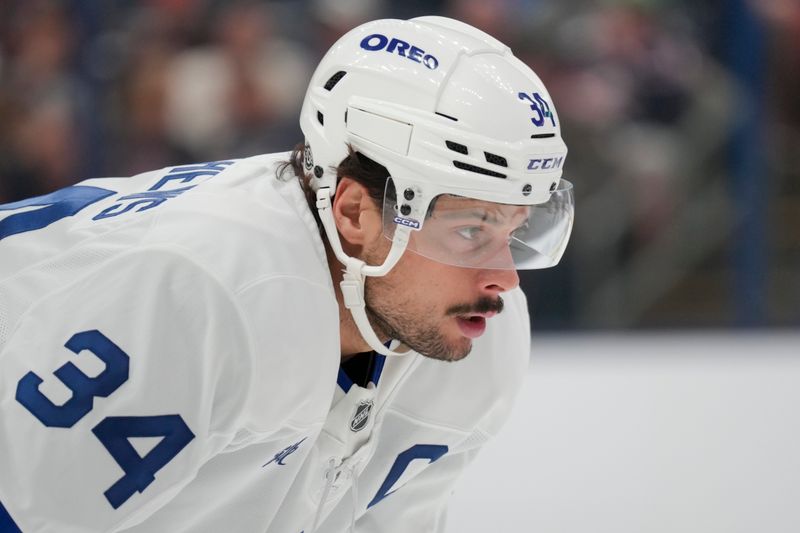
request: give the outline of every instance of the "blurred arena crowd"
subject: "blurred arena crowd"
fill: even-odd
[[[700,2],[673,0],[441,0],[437,1],[293,0],[267,2],[206,0],[101,1],[1,0],[0,5],[0,204],[48,192],[88,177],[131,174],[170,165],[286,150],[303,138],[296,122],[306,85],[319,58],[340,34],[361,22],[376,18],[441,14],[467,21],[504,41],[541,76],[554,98],[570,152],[565,173],[576,185],[578,207],[573,242],[563,265],[553,271],[525,274],[535,316],[543,328],[603,328],[761,325],[800,326],[800,93],[800,4],[794,0],[716,0]],[[758,162],[744,177],[759,191],[748,219],[735,180],[738,152],[752,153]],[[762,225],[748,256],[736,258],[743,224],[752,228],[754,218]],[[749,85],[741,79],[737,65],[748,58],[761,68]],[[745,26],[761,33],[749,34],[735,21],[743,11],[751,15]]]

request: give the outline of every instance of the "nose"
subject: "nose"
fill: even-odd
[[[513,268],[509,269],[484,269],[480,271],[480,287],[483,292],[495,295],[500,293],[509,291],[515,288],[519,285],[519,277],[517,271]]]
[[[509,246],[503,246],[501,253],[501,257],[497,258],[495,265],[505,267],[503,268],[481,269],[480,281],[481,289],[486,293],[494,295],[512,290],[519,285],[519,277],[514,265],[512,254]]]

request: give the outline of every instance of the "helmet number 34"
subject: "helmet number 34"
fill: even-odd
[[[531,117],[531,121],[535,126],[540,127],[544,125],[547,118],[550,119],[552,126],[556,126],[555,117],[550,108],[550,106],[544,98],[538,93],[529,94],[521,91],[518,95],[519,99],[530,103],[530,109],[534,112],[534,116]]]

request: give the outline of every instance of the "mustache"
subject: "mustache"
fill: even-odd
[[[504,302],[502,298],[498,296],[496,299],[485,297],[472,304],[460,304],[452,307],[447,310],[447,315],[455,315],[478,314],[491,312],[502,313],[504,306]]]

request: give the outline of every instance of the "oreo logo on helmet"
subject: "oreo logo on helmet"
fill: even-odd
[[[439,62],[437,58],[432,55],[428,54],[423,50],[405,41],[395,38],[390,38],[384,35],[375,33],[365,37],[360,43],[361,48],[368,51],[378,51],[383,50],[389,53],[395,53],[400,56],[422,64],[429,69],[434,70],[439,66]]]

